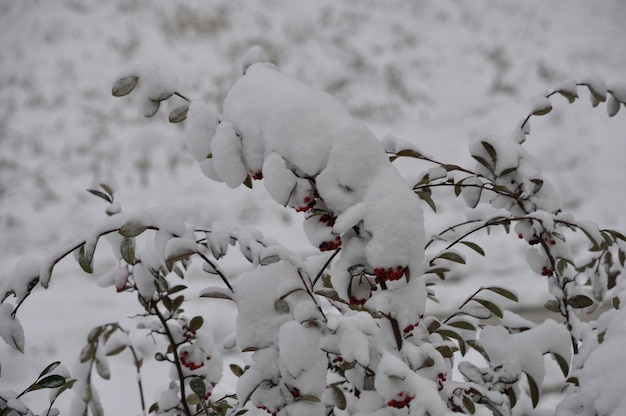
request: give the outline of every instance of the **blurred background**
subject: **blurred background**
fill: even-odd
[[[312,253],[301,232],[302,216],[275,204],[261,186],[232,190],[203,176],[183,145],[184,127],[167,123],[167,105],[153,119],[143,119],[134,96],[117,99],[110,92],[116,74],[131,63],[154,63],[171,68],[180,77],[180,92],[190,98],[203,99],[220,112],[223,98],[241,72],[240,60],[249,46],[262,45],[283,72],[334,95],[381,138],[389,133],[415,144],[438,161],[474,166],[466,148],[471,141],[487,135],[508,135],[529,110],[532,97],[568,78],[581,79],[594,73],[608,82],[626,81],[626,3],[622,0],[525,0],[477,0],[470,2],[447,0],[323,0],[312,2],[285,0],[192,0],[188,1],[120,0],[0,0],[0,277],[10,272],[21,256],[42,257],[56,247],[85,234],[104,217],[105,203],[84,191],[103,182],[113,186],[125,212],[155,206],[171,206],[192,223],[209,225],[218,218],[257,228],[291,248]],[[526,148],[539,159],[545,176],[554,184],[568,210],[603,227],[626,230],[625,194],[626,109],[609,119],[603,104],[593,110],[584,89],[575,104],[555,96],[551,115],[534,119]],[[132,299],[96,287],[93,277],[84,277],[76,264],[62,262],[48,292],[39,289],[20,310],[27,341],[25,357],[0,345],[0,390],[22,390],[49,362],[60,359],[71,369],[91,327],[138,313]],[[470,257],[455,279],[436,291],[442,303],[432,307],[441,313],[451,310],[485,281],[511,287],[521,293],[526,308],[534,309],[548,298],[544,281],[524,268],[526,246],[510,235],[478,240],[489,253],[486,259]],[[112,381],[101,385],[105,409],[140,413],[133,395],[134,372],[118,357]],[[437,215],[427,214],[427,232],[434,233],[466,219],[464,203],[442,195]],[[232,306],[205,300],[187,307],[215,317],[213,322],[220,337],[232,330]],[[417,178],[427,165],[404,161],[398,164],[408,179]],[[161,389],[167,379],[155,377],[147,382],[150,392]],[[225,260],[233,276],[242,269],[240,258]],[[37,412],[44,407],[45,396],[33,398]],[[102,268],[111,267],[111,259],[102,259]],[[208,284],[199,277],[195,284],[202,288]]]

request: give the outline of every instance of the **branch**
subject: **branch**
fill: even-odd
[[[163,326],[164,330],[169,342],[172,347],[174,358],[174,364],[176,368],[179,381],[181,396],[181,401],[183,405],[185,414],[188,416],[192,416],[192,413],[190,409],[186,399],[185,384],[185,378],[182,369],[177,349],[177,345],[167,323],[167,321],[158,309],[158,305],[152,304],[152,308],[155,314]]]

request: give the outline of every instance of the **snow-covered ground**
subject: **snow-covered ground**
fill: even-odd
[[[115,99],[109,92],[116,73],[131,63],[148,62],[167,66],[180,75],[182,94],[204,100],[219,111],[226,92],[240,75],[242,54],[255,43],[264,47],[282,71],[338,97],[356,117],[363,119],[380,138],[389,133],[414,143],[438,160],[473,165],[467,149],[472,140],[488,134],[507,135],[529,109],[532,97],[565,79],[596,74],[608,81],[626,81],[626,27],[626,4],[622,0],[496,1],[316,1],[262,0],[246,1],[52,0],[0,0],[0,277],[10,271],[21,256],[41,257],[53,248],[83,234],[104,217],[104,203],[83,190],[104,181],[115,186],[117,199],[126,211],[153,206],[170,206],[195,223],[210,225],[217,217],[256,227],[293,249],[309,250],[301,230],[301,216],[276,204],[261,187],[232,189],[206,179],[184,147],[181,128],[166,122],[167,111],[147,120],[138,114],[136,98]],[[581,90],[582,99],[571,105],[558,97],[551,115],[534,120],[526,148],[541,161],[545,176],[551,180],[575,216],[609,227],[626,230],[621,208],[625,200],[622,155],[626,153],[626,111],[608,119],[603,104],[594,110]],[[89,331],[94,325],[119,320],[138,312],[133,299],[97,287],[92,277],[82,275],[74,263],[61,264],[48,291],[37,290],[20,312],[27,339],[25,357],[0,345],[1,389],[21,390],[47,363],[59,359],[72,367]],[[442,310],[453,308],[485,281],[515,288],[528,305],[541,305],[547,296],[542,279],[523,272],[525,244],[505,236],[480,241],[488,253],[486,260],[472,256],[451,290],[438,289]],[[112,380],[100,385],[108,412],[138,413],[133,371],[121,355],[112,370]],[[433,233],[464,219],[464,203],[452,200],[434,215],[427,212],[427,230]],[[233,311],[222,301],[203,300],[188,306],[214,318],[218,335],[226,336]],[[150,361],[146,367],[147,392],[153,391],[164,384]],[[414,178],[429,165],[399,161],[405,176]],[[225,266],[232,274],[242,269],[237,258],[227,259]],[[191,283],[199,288],[209,285],[197,275]],[[101,258],[101,270],[113,260]],[[144,348],[150,352],[149,340],[143,341]],[[33,402],[44,403],[41,394]]]

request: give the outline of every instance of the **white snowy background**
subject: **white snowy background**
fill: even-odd
[[[334,95],[380,137],[390,133],[415,144],[437,160],[474,166],[466,148],[472,140],[488,134],[507,135],[530,108],[532,97],[567,78],[579,79],[594,73],[608,81],[626,81],[626,3],[622,0],[495,1],[389,1],[322,0],[315,2],[280,0],[233,1],[65,0],[0,0],[0,277],[11,271],[20,257],[42,257],[53,248],[84,234],[104,217],[105,203],[84,191],[103,180],[116,186],[116,198],[126,211],[155,206],[171,206],[191,222],[210,225],[218,217],[256,228],[294,249],[311,252],[301,229],[302,215],[277,205],[260,185],[234,190],[205,178],[183,145],[182,129],[166,122],[167,110],[146,121],[138,112],[136,98],[116,99],[109,93],[115,74],[129,64],[147,62],[167,66],[179,75],[183,95],[203,99],[219,112],[226,92],[240,75],[242,55],[254,43],[263,46],[283,72]],[[594,110],[583,91],[575,105],[555,97],[552,114],[533,121],[526,148],[541,161],[544,175],[550,179],[575,217],[626,231],[626,218],[622,214],[625,195],[626,110],[609,119],[602,104]],[[111,321],[131,322],[126,318],[140,311],[133,297],[98,288],[93,277],[83,275],[76,263],[62,262],[47,292],[39,288],[19,311],[26,334],[26,355],[21,355],[0,344],[0,390],[22,390],[48,363],[59,359],[71,369],[91,327]],[[493,239],[477,238],[488,253],[486,260],[471,255],[455,281],[436,289],[442,304],[432,306],[437,311],[451,310],[485,281],[517,290],[527,308],[534,309],[548,298],[544,281],[524,267],[525,245],[513,236],[499,235]],[[98,384],[107,413],[139,414],[134,371],[124,353],[112,360],[112,380]],[[187,311],[203,314],[219,340],[231,332],[234,316],[230,303],[204,299],[186,304]],[[431,234],[465,218],[463,201],[445,199],[434,216],[426,206],[426,228]],[[152,392],[164,387],[167,378],[151,358],[151,340],[140,339],[147,356],[143,374],[148,403],[153,402]],[[416,178],[427,165],[404,161],[398,164],[408,178]],[[246,266],[235,256],[226,258],[224,267],[232,277]],[[100,256],[95,273],[114,264],[112,257]],[[210,283],[196,272],[188,284],[202,288]],[[45,395],[39,393],[28,402],[40,411]],[[553,405],[549,398],[542,405]]]

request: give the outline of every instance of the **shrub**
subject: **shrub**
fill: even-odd
[[[43,414],[59,414],[52,406],[60,393],[72,389],[75,395],[72,413],[102,415],[102,406],[91,380],[96,374],[109,379],[108,357],[129,350],[137,370],[143,412],[165,415],[230,415],[255,414],[292,415],[357,415],[530,414],[539,401],[546,370],[543,356],[552,355],[568,384],[557,414],[618,414],[623,408],[622,366],[617,365],[623,336],[622,274],[626,257],[626,236],[577,219],[563,209],[557,194],[523,146],[533,118],[548,114],[557,95],[576,101],[580,87],[588,89],[593,107],[604,101],[611,117],[626,103],[626,84],[608,85],[596,78],[565,81],[549,93],[535,98],[529,111],[509,137],[483,137],[469,147],[476,166],[464,167],[431,158],[412,144],[389,136],[380,141],[363,124],[353,119],[333,97],[286,76],[266,60],[263,50],[255,46],[243,58],[243,76],[230,88],[221,114],[177,92],[177,78],[166,69],[146,66],[130,67],[119,75],[112,94],[123,97],[139,87],[145,117],[153,116],[167,99],[175,103],[168,119],[186,124],[186,145],[205,175],[232,188],[261,181],[275,202],[301,212],[306,236],[319,253],[305,257],[254,230],[218,221],[208,228],[185,223],[175,212],[162,208],[123,213],[109,185],[88,191],[106,201],[108,217],[84,238],[54,252],[42,261],[24,259],[2,282],[1,335],[7,343],[22,352],[25,338],[17,316],[18,309],[36,286],[49,287],[55,264],[71,254],[86,273],[93,273],[93,258],[103,238],[113,247],[119,266],[98,276],[98,285],[134,293],[144,312],[136,329],[163,341],[154,359],[170,367],[170,385],[151,403],[145,401],[140,372],[143,360],[125,328],[114,322],[93,328],[80,355],[81,368],[72,375],[56,361],[22,392],[0,393],[1,414],[32,414],[19,398],[32,390],[52,388],[50,407]],[[510,289],[494,286],[480,287],[445,319],[428,313],[425,304],[436,299],[432,286],[449,275],[453,264],[464,265],[466,253],[486,254],[471,237],[499,227],[528,243],[529,270],[544,277],[552,299],[544,306],[562,317],[562,323],[549,319],[535,326],[506,308],[519,297]],[[194,296],[235,301],[238,313],[234,337],[217,342],[202,316],[186,316],[182,303]],[[432,190],[441,188],[461,197],[473,213],[428,239],[424,229],[423,205],[436,212],[439,201]],[[200,261],[204,272],[218,276],[223,284],[193,294],[183,283],[191,261]],[[411,188],[391,163],[399,158],[418,160],[432,165]],[[241,276],[227,276],[218,263],[234,245],[253,267]],[[228,365],[239,380],[226,396],[212,394],[222,380],[224,348],[239,353]],[[584,322],[579,314],[610,305],[596,321]],[[585,235],[589,248],[579,251],[570,242],[574,233]],[[464,360],[467,350],[474,349],[483,360]]]

